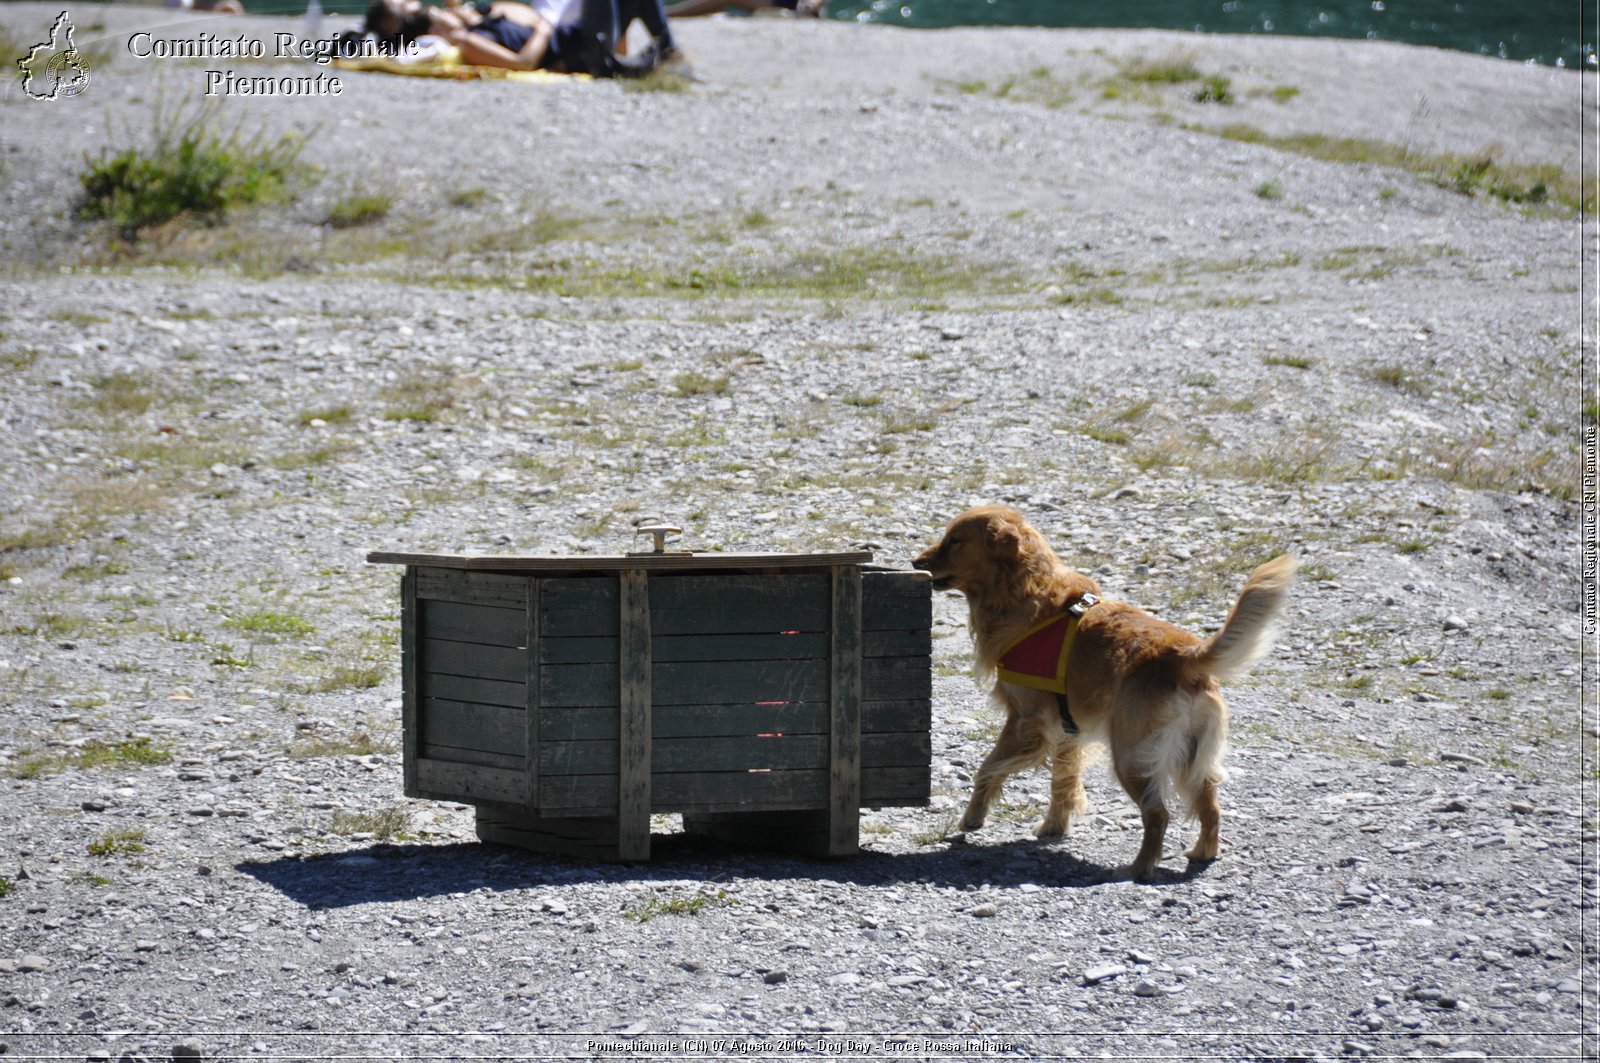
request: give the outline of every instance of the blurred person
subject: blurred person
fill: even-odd
[[[661,0],[548,0],[540,6],[556,17],[554,21],[532,5],[514,0],[483,0],[470,6],[433,7],[416,0],[374,0],[366,15],[365,29],[392,48],[402,47],[426,34],[442,38],[458,49],[463,63],[515,70],[548,70],[604,77],[643,77],[661,64],[682,57],[673,40]],[[652,39],[638,57],[626,58],[617,55],[617,46],[634,20],[642,22]]]

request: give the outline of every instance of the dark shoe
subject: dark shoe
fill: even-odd
[[[660,62],[661,55],[657,42],[652,41],[635,55],[627,56],[612,55],[609,60],[610,76],[621,78],[645,78],[655,71]]]

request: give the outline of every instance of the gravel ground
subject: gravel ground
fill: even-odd
[[[89,91],[46,106],[11,88],[0,105],[0,366],[6,397],[0,421],[0,1046],[14,1059],[723,1057],[1592,1058],[1596,1046],[1594,728],[1577,695],[1595,684],[1580,613],[1580,220],[1573,212],[1441,187],[1423,163],[1442,152],[1579,169],[1577,127],[1595,123],[1575,73],[1395,45],[1134,32],[904,31],[759,18],[682,24],[696,83],[460,84],[344,73],[339,99],[224,99],[220,116],[247,135],[301,132],[312,174],[291,202],[149,233],[136,250],[70,216],[85,155],[142,142],[156,108],[198,98],[206,63],[131,57],[126,33],[175,16],[153,9],[79,7],[78,46],[100,48]],[[1135,810],[1102,770],[1090,777],[1091,814],[1059,842],[1033,839],[1047,780],[1019,777],[982,833],[953,828],[997,723],[974,681],[961,601],[935,600],[933,794],[929,807],[866,812],[860,857],[830,862],[695,847],[662,815],[651,863],[612,867],[479,845],[467,807],[405,800],[400,789],[397,571],[363,564],[371,548],[566,554],[627,549],[635,515],[675,516],[695,549],[825,550],[869,543],[881,562],[904,565],[962,507],[985,499],[1014,503],[1111,592],[1200,631],[1216,627],[1252,563],[1288,548],[1304,559],[1287,632],[1272,657],[1229,691],[1236,725],[1220,861],[1186,870],[1176,829],[1158,883],[1118,880],[1138,841]],[[1216,132],[1231,123],[1266,137],[1343,137],[1408,149],[1415,167],[1328,160]],[[1129,78],[1138,59],[1229,77],[1233,104],[1195,102],[1195,87]],[[42,37],[58,8],[8,3],[0,21],[12,43]],[[386,200],[386,217],[342,229],[323,222],[356,193]],[[296,21],[249,18],[169,26],[267,34]],[[240,74],[304,74],[305,65],[242,63]]]

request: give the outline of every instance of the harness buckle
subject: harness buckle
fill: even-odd
[[[1090,607],[1099,604],[1100,600],[1095,594],[1085,593],[1078,601],[1069,606],[1067,611],[1075,617],[1081,618]]]

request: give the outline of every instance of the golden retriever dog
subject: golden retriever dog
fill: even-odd
[[[1242,674],[1270,649],[1298,561],[1283,554],[1253,570],[1221,629],[1205,641],[1130,604],[1100,600],[1097,583],[1063,564],[1041,535],[1015,509],[992,505],[971,509],[952,520],[941,539],[912,563],[932,576],[935,588],[960,591],[967,599],[979,675],[995,677],[994,698],[1006,711],[1000,736],[976,774],[973,794],[960,825],[965,832],[981,828],[1008,775],[1050,761],[1051,795],[1047,813],[1035,832],[1039,837],[1061,836],[1087,808],[1081,777],[1084,747],[1094,742],[1109,747],[1113,772],[1142,813],[1144,840],[1128,872],[1137,880],[1148,881],[1162,857],[1170,793],[1175,792],[1199,824],[1199,838],[1185,855],[1198,862],[1218,856],[1220,812],[1217,789],[1222,780],[1229,714],[1218,682]],[[1045,681],[1006,668],[1023,642],[1058,669]],[[1046,629],[1056,632],[1056,650],[1037,651]]]

